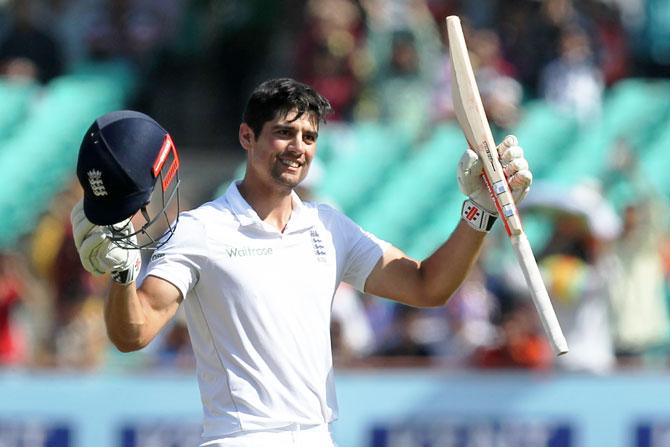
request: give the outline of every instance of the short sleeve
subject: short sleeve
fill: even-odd
[[[150,275],[158,277],[169,282],[179,289],[184,299],[188,293],[197,284],[201,272],[208,261],[206,234],[204,226],[197,218],[186,213],[180,216],[174,235],[161,247],[153,253],[145,273],[145,277]]]
[[[332,231],[337,250],[342,254],[341,258],[343,262],[342,275],[342,280],[360,291],[364,290],[365,283],[369,275],[390,244],[378,238],[374,235],[364,230],[344,214],[327,206],[328,212],[331,216]]]

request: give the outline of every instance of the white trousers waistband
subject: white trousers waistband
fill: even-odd
[[[294,424],[287,427],[257,431],[242,432],[219,438],[205,441],[199,447],[266,447],[270,446],[275,447],[335,447],[328,425],[306,425]]]

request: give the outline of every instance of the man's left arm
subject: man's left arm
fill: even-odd
[[[443,305],[460,286],[478,259],[485,237],[497,216],[495,206],[482,179],[482,166],[476,154],[468,149],[459,162],[458,171],[458,181],[461,191],[468,196],[462,208],[462,219],[445,243],[423,261],[414,260],[395,247],[389,247],[377,263],[365,282],[365,292],[373,295],[385,297],[406,304],[419,307],[431,307]],[[525,197],[532,182],[532,176],[527,163],[515,137],[509,136],[497,147],[500,158],[514,198],[517,204]]]
[[[392,246],[387,249],[370,274],[365,284],[365,292],[373,295],[385,297],[406,304],[419,307],[431,307],[443,305],[458,288],[467,275],[478,258],[486,233],[474,230],[465,221],[461,220],[451,236],[431,255],[421,262],[410,258],[398,248]]]

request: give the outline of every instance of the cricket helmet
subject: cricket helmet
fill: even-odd
[[[155,249],[165,243],[172,235],[176,227],[179,208],[179,157],[175,146],[168,132],[149,116],[136,111],[124,110],[108,113],[96,119],[85,133],[80,147],[77,165],[77,176],[84,190],[84,211],[88,219],[94,224],[108,227],[111,240],[123,248],[136,249]],[[131,220],[137,230],[128,232]],[[174,213],[174,218],[167,212]]]

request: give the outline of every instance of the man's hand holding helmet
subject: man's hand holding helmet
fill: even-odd
[[[141,259],[139,250],[122,248],[112,241],[112,235],[109,228],[93,224],[85,215],[82,200],[73,207],[71,214],[71,219],[74,241],[83,266],[88,272],[97,275],[110,273],[115,281],[124,284],[129,284],[137,278],[141,265]],[[127,220],[113,226],[129,234],[131,239],[135,239],[132,223]]]

